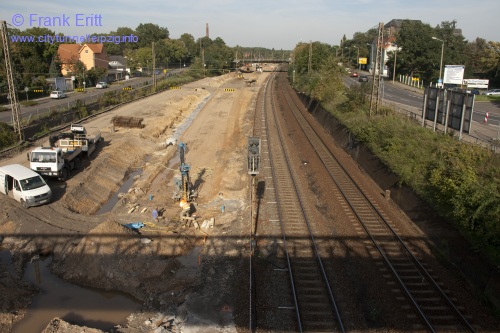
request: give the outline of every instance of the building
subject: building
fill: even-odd
[[[421,23],[421,21],[419,20],[399,19],[392,19],[392,20],[385,24],[384,27],[384,36],[395,36],[400,30],[403,22],[407,21]]]
[[[383,43],[382,47],[381,62],[380,74],[384,77],[389,77],[391,73],[386,64],[389,58],[388,54],[394,52],[398,49],[396,42],[396,35],[401,29],[403,22],[408,21],[421,23],[421,20],[394,19],[384,25],[383,37],[382,43]],[[369,72],[373,74],[378,72],[373,70],[375,65],[377,42],[377,37],[372,42],[370,50],[370,55],[369,57],[370,61],[367,67]]]
[[[380,74],[384,77],[388,77],[390,72],[386,64],[389,58],[388,54],[397,51],[398,47],[395,42],[396,42],[396,36],[390,36],[383,38],[382,42],[381,67]],[[368,65],[368,71],[373,74],[378,73],[373,71],[375,64],[376,55],[377,39],[374,39],[371,45],[370,50],[370,55],[369,57],[370,61]]]
[[[127,70],[127,60],[125,57],[121,56],[109,56],[109,60],[108,79],[110,81],[116,81],[120,80],[125,79],[127,75],[129,75],[128,71]]]
[[[77,44],[60,44],[58,50],[58,56],[61,62],[61,71],[64,77],[65,76],[73,71],[73,66],[78,60],[82,62],[87,70],[94,68],[101,68],[108,69],[109,59],[103,44],[85,44],[81,45]]]

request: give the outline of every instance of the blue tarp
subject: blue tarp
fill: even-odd
[[[134,223],[125,224],[123,225],[131,229],[139,229],[145,226],[144,225],[142,222],[132,222]]]

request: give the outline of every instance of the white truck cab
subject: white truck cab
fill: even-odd
[[[44,204],[50,202],[52,195],[52,191],[41,176],[32,170],[19,164],[11,164],[13,165],[0,166],[0,192],[13,198],[22,204],[23,207],[27,208]]]

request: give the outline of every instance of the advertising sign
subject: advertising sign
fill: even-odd
[[[464,79],[463,81],[463,85],[469,88],[488,89],[489,81],[490,80],[484,79]]]
[[[444,84],[452,84],[461,85],[463,81],[464,71],[464,65],[445,65],[444,74]]]

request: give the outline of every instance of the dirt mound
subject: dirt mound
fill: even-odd
[[[65,203],[69,209],[75,212],[85,214],[92,214],[98,211],[101,206],[108,200],[111,195],[117,191],[124,178],[131,168],[136,168],[141,166],[141,161],[147,151],[144,147],[145,143],[131,135],[128,139],[114,140],[113,144],[116,148],[109,153],[104,148],[98,159],[94,159],[90,165],[79,176],[79,182],[75,187],[71,188],[65,196]]]
[[[82,285],[108,290],[124,291],[143,301],[150,288],[149,281],[154,285],[177,266],[175,259],[166,259],[156,255],[155,248],[159,242],[143,237],[135,231],[113,220],[108,220],[92,230],[75,246],[54,260],[54,271],[67,280]]]
[[[104,333],[100,330],[83,326],[72,325],[59,318],[54,318],[47,326],[42,332],[43,333],[77,333],[81,332],[90,333]]]

